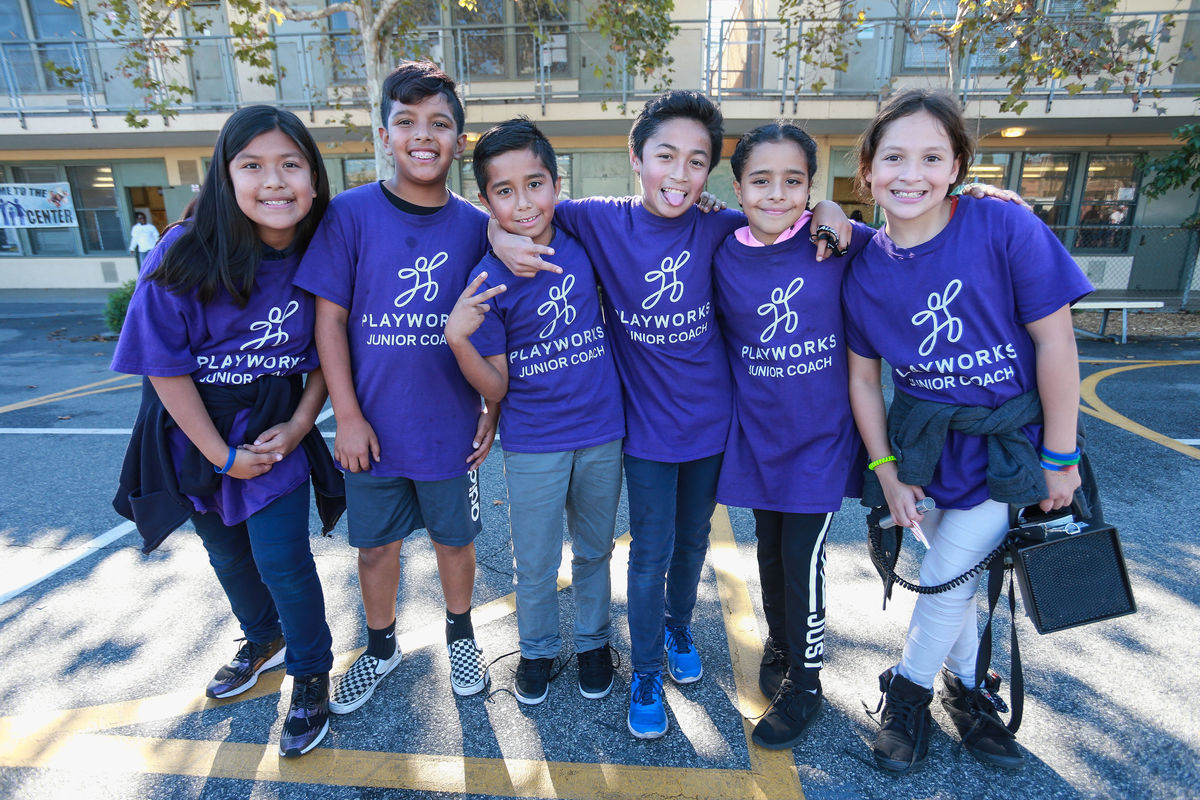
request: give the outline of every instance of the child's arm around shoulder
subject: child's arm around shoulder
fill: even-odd
[[[351,472],[368,471],[373,460],[377,463],[381,457],[380,445],[372,426],[364,417],[356,395],[351,368],[347,327],[348,309],[318,295],[316,299],[315,338],[324,382],[327,386],[337,422],[334,453],[338,463]]]
[[[460,295],[448,318],[444,332],[447,341],[465,378],[487,401],[489,408],[497,406],[506,394],[508,387],[508,378],[506,357],[503,353],[486,357],[482,356],[470,339],[471,335],[479,329],[491,307],[487,301],[506,290],[506,286],[501,284],[476,294],[488,275],[487,271],[479,273]]]

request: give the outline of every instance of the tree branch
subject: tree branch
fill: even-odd
[[[361,9],[353,2],[340,2],[331,4],[323,8],[313,11],[299,11],[293,8],[287,0],[267,0],[266,4],[269,9],[277,10],[287,19],[293,21],[310,21],[328,18],[336,13],[343,12],[353,13],[359,20],[361,26]]]

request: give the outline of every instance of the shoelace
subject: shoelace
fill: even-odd
[[[656,694],[661,694],[661,675],[652,675],[645,673],[641,673],[642,677],[638,683],[637,692],[634,696],[634,701],[640,705],[646,705],[652,703]]]
[[[619,652],[607,644],[603,647],[576,654],[579,662],[578,667],[581,672],[592,670],[602,663],[606,650],[609,655],[609,664],[614,672],[621,667],[622,660]]]
[[[307,709],[315,708],[319,703],[321,692],[321,681],[318,675],[308,679],[294,679],[293,690],[291,704],[294,708],[298,706]]]
[[[674,643],[675,649],[680,653],[689,653],[693,642],[689,627],[669,628]]]

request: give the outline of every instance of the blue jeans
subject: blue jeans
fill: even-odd
[[[664,625],[689,625],[697,598],[697,588],[707,548],[719,472],[723,454],[681,463],[650,461],[625,454],[624,464],[629,506],[631,542],[627,585],[628,611],[633,669],[638,672],[660,672],[662,668]]]
[[[216,513],[194,514],[192,521],[208,553],[210,562],[247,639],[257,643],[270,642],[282,632],[286,642],[286,670],[289,675],[304,676],[329,672],[333,662],[331,633],[326,621],[323,594],[309,545],[309,488],[307,483],[277,499],[242,523],[230,527],[225,525]]]
[[[557,578],[562,555],[562,535],[564,508],[572,547],[572,582],[575,604],[573,647],[578,654],[604,646],[609,641],[611,592],[610,564],[621,484],[621,440],[573,451],[529,454],[504,451],[513,550],[517,619],[521,655],[526,658],[553,658],[561,648]]]

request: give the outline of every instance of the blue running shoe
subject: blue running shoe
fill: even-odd
[[[664,646],[666,651],[668,673],[673,681],[678,684],[690,684],[700,680],[703,673],[700,657],[694,647],[689,625],[667,626],[665,630]]]
[[[630,704],[627,721],[628,729],[633,736],[640,739],[654,739],[662,737],[668,731],[668,723],[663,700],[662,676],[660,672],[649,673],[635,672],[632,679]]]

